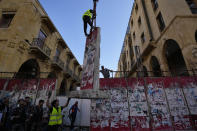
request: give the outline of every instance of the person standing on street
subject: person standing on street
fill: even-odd
[[[26,116],[25,127],[25,131],[29,131],[32,129],[33,117],[34,113],[35,109],[34,111],[34,106],[32,105],[32,101],[30,97],[28,96],[26,96],[25,99],[25,104],[26,102],[25,109]]]
[[[44,100],[39,100],[39,104],[35,107],[35,110],[33,118],[34,124],[34,129],[32,130],[37,131],[42,131],[43,117],[43,108]]]
[[[71,125],[70,129],[72,130],[74,128],[75,118],[76,120],[77,111],[81,112],[80,111],[78,107],[78,101],[76,101],[74,105],[72,105],[69,111],[69,117],[71,121]]]
[[[4,97],[2,103],[0,103],[0,131],[8,131],[10,127],[9,122],[10,122],[9,119],[10,114],[9,101],[9,97],[5,97],[5,99]]]
[[[58,130],[62,124],[62,113],[61,115],[63,108],[64,108],[68,106],[70,99],[68,99],[66,104],[63,106],[59,106],[59,100],[55,99],[57,100],[55,100],[51,103],[51,107],[49,104],[49,100],[48,99],[46,105],[48,106],[50,113],[49,124],[48,122],[49,127],[49,131],[58,131]]]
[[[26,103],[23,99],[19,99],[21,100],[18,100],[18,104],[16,108],[13,110],[13,113],[11,117],[12,123],[12,131],[24,131],[25,129],[25,122],[26,118],[25,107]]]

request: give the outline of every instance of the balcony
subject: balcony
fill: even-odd
[[[64,74],[66,78],[72,77],[72,71],[69,67],[67,63],[66,66],[64,68]]]
[[[193,14],[197,14],[197,7],[192,7],[190,8],[192,13]]]
[[[197,7],[196,3],[192,0],[186,0],[189,7],[192,13],[193,14],[197,14]]]
[[[142,54],[142,58],[143,58],[149,55],[152,50],[156,48],[155,42],[154,41],[149,43],[148,44],[144,50],[143,50]]]
[[[56,29],[53,23],[48,16],[42,16],[41,19],[42,24],[46,25],[48,28],[52,33],[56,31]]]
[[[54,56],[52,64],[53,67],[58,69],[63,70],[64,66],[64,62],[58,57],[60,56]]]
[[[80,80],[79,76],[78,76],[75,74],[73,74],[73,78],[78,82],[80,82]]]
[[[130,58],[133,59],[134,55],[133,46],[131,46],[130,49]]]
[[[65,49],[68,48],[66,44],[63,39],[59,38],[61,39],[57,39],[59,44]]]
[[[131,63],[131,69],[129,73],[128,72],[128,77],[134,73],[136,71],[137,67],[137,62],[134,60],[132,60]]]
[[[65,77],[69,78],[67,77],[72,77],[75,81],[80,82],[80,78],[67,66],[69,65],[65,66],[64,71],[64,72]]]
[[[30,53],[35,54],[39,57],[43,58],[44,59],[49,59],[51,54],[51,50],[44,42],[44,41],[38,38],[34,38],[32,43],[31,44],[30,49]]]

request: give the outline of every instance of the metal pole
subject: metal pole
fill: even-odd
[[[98,0],[93,0],[93,6],[94,8],[93,9],[95,14],[94,15],[92,19],[95,27],[96,27],[96,8]],[[95,15],[95,20],[94,18]]]
[[[36,100],[38,95],[39,86],[40,82],[40,78],[38,78],[38,80],[36,81],[38,81],[36,89],[36,95],[34,103],[34,106],[36,104]]]

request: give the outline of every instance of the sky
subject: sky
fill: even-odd
[[[118,66],[118,62],[126,31],[131,11],[132,10],[133,0],[99,0],[97,7],[97,26],[101,28],[101,47],[100,64],[105,66],[105,68],[111,69],[116,71]],[[82,65],[83,61],[85,46],[86,37],[85,37],[83,29],[83,23],[82,16],[85,11],[93,8],[93,0],[39,0],[42,5],[56,27],[69,47],[80,64]]]

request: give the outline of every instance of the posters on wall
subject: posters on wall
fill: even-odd
[[[36,99],[36,95],[38,84],[38,80],[32,79],[11,79],[13,80],[9,80],[9,82],[6,88],[6,92],[10,95],[10,101],[11,105],[16,104],[18,100],[22,98],[29,97],[33,100],[32,101]]]
[[[96,52],[96,48],[97,32],[98,34],[97,30],[94,30],[92,33],[91,37],[87,37],[86,42],[85,52],[84,55],[83,66],[82,77],[81,88],[82,90],[87,89],[92,89],[93,87],[94,72],[95,66]]]
[[[148,113],[148,107],[146,99],[144,83],[144,80],[142,79],[129,79],[129,97],[130,111],[131,127],[133,131],[147,131],[151,130],[149,123],[150,123],[150,119]]]
[[[5,83],[0,85],[2,86],[0,87],[1,91],[1,96],[9,96],[11,105],[15,105],[19,99],[27,97],[30,97],[32,100],[32,104],[37,104],[40,99],[47,101],[47,100],[49,96],[50,100],[54,99],[56,95],[55,92],[56,83],[56,79],[7,79],[5,82],[5,79],[2,79],[0,83]]]
[[[147,94],[148,100],[150,107],[152,118],[152,126],[153,130],[173,130],[172,123],[170,118],[170,114],[169,112],[167,103],[164,90],[163,87],[163,79],[161,78],[147,78]]]
[[[178,78],[167,77],[163,78],[147,78],[137,79],[133,78],[125,79],[120,78],[110,79],[100,79],[100,88],[108,92],[110,96],[110,103],[108,100],[106,103],[101,100],[96,102],[91,103],[96,107],[90,110],[94,112],[91,118],[93,125],[98,128],[92,128],[92,130],[96,129],[96,131],[109,130],[129,130],[138,131],[161,130],[192,130],[197,129],[197,117],[196,112],[197,92],[196,85],[197,79],[193,77],[184,77]],[[96,108],[97,103],[102,106],[102,109],[107,110],[107,113],[100,112],[98,117],[97,114],[98,110],[91,110]],[[102,128],[101,123],[106,123],[106,127]],[[127,119],[126,113],[130,117]],[[106,120],[105,116],[110,116]],[[122,110],[119,108],[122,107]]]
[[[111,112],[110,101],[105,99],[99,99],[95,100],[92,100],[91,103],[91,113],[90,111],[91,125],[90,123],[91,129],[93,131],[110,131],[110,117]]]
[[[56,83],[56,79],[40,79],[39,84],[39,85],[36,96],[36,103],[38,103],[40,99],[45,100],[45,101],[49,98],[50,101],[54,99],[56,95],[56,89],[55,91]]]
[[[126,82],[124,79],[101,79],[100,82],[100,87],[103,91],[107,92],[110,97],[110,99],[104,99],[92,100],[91,111],[91,126],[92,130],[96,130],[113,131],[125,131],[130,130],[129,121],[129,111],[127,95]]]
[[[197,115],[197,81],[196,81],[197,79],[194,77],[181,77],[180,80],[181,84],[183,88],[184,93],[189,107],[191,114],[196,115]]]
[[[177,130],[183,130],[192,129],[192,125],[190,121],[189,115],[189,111],[186,104],[180,83],[179,84],[179,79],[177,78],[166,77],[164,80],[164,85],[167,98],[172,118],[174,128]]]
[[[129,111],[127,95],[127,91],[126,87],[121,87],[121,85],[120,84],[118,89],[118,87],[114,88],[111,88],[110,92],[111,100],[110,98],[111,108],[111,130],[114,131],[130,131],[129,115]]]
[[[183,93],[184,91],[185,96],[188,106],[188,107],[190,111],[191,115],[190,119],[193,124],[193,125],[197,131],[197,77],[181,77],[180,80],[180,82],[183,88]]]

